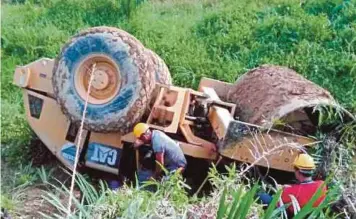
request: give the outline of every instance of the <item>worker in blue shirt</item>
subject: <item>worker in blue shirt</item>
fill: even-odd
[[[178,143],[172,139],[163,132],[158,130],[151,131],[148,125],[144,123],[138,123],[134,128],[133,132],[136,139],[134,143],[134,146],[136,149],[142,145],[146,144],[147,145],[151,145],[152,149],[155,154],[155,159],[160,165],[157,165],[153,177],[158,178],[162,174],[162,170],[161,166],[162,166],[170,172],[177,172],[182,173],[187,165],[187,162],[183,152]]]

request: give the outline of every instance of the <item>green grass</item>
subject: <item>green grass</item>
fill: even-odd
[[[31,164],[27,165],[21,165],[15,168],[9,165],[2,161],[1,164],[1,191],[0,193],[1,197],[0,202],[0,207],[7,209],[10,213],[13,213],[19,209],[21,205],[23,189],[34,184],[38,177],[35,173],[36,169],[32,168]]]
[[[142,1],[137,5],[128,0],[7,0],[1,6],[2,25],[1,48],[1,121],[2,125],[1,140],[2,146],[1,150],[3,158],[14,163],[28,162],[22,154],[26,154],[26,147],[32,134],[24,114],[21,90],[12,84],[12,78],[16,65],[23,65],[42,57],[55,58],[64,43],[74,34],[87,27],[103,25],[119,27],[129,32],[139,39],[145,46],[153,50],[164,59],[170,69],[175,85],[196,88],[201,77],[209,77],[229,82],[233,82],[242,74],[250,69],[265,63],[284,65],[294,69],[311,81],[329,90],[336,100],[351,111],[356,113],[356,0],[309,0],[305,1],[293,0],[236,1],[232,0],[192,0]],[[31,174],[26,174],[15,179],[22,182],[31,181]],[[142,205],[137,201],[126,205],[131,209]],[[11,196],[5,195],[6,202],[11,208]],[[152,197],[147,194],[140,194],[143,201]],[[113,203],[120,205],[116,198]],[[122,205],[117,209],[124,209]],[[355,138],[351,135],[347,138]],[[47,178],[42,174],[42,178]]]
[[[270,63],[289,66],[314,82],[327,89],[335,96],[337,100],[352,111],[356,110],[356,9],[356,1],[324,0],[310,0],[301,5],[299,1],[276,0],[254,1],[234,1],[230,0],[218,1],[211,0],[197,1],[144,1],[135,8],[126,1],[87,0],[61,1],[56,0],[36,1],[22,0],[20,4],[5,2],[1,8],[2,24],[1,50],[2,64],[1,98],[3,113],[1,119],[6,129],[1,135],[3,144],[18,139],[29,139],[29,132],[23,114],[20,89],[11,84],[13,73],[16,65],[23,65],[44,56],[54,58],[59,52],[62,45],[74,34],[87,27],[102,25],[119,27],[133,34],[147,46],[155,51],[166,61],[176,85],[196,88],[201,77],[206,76],[225,81],[233,82],[242,74],[248,70],[264,63]],[[7,111],[15,108],[15,114]]]
[[[112,191],[108,189],[105,183],[101,182],[95,187],[80,174],[77,175],[76,182],[77,187],[81,192],[81,198],[73,198],[73,205],[74,209],[71,213],[70,218],[90,218],[94,217],[99,218],[153,218],[157,217],[162,218],[202,218],[214,216],[219,219],[248,218],[282,218],[288,203],[283,203],[279,209],[275,207],[281,195],[282,191],[278,190],[273,196],[272,204],[264,211],[257,200],[257,193],[262,190],[259,182],[251,182],[251,185],[244,184],[242,178],[237,176],[236,167],[231,167],[226,175],[220,175],[214,167],[209,174],[209,179],[215,186],[215,190],[209,195],[203,198],[199,199],[195,197],[188,197],[184,187],[185,183],[179,174],[172,176],[169,180],[160,182],[148,182],[147,185],[155,184],[158,189],[154,192],[150,192],[136,187],[124,186],[117,191]],[[322,190],[320,188],[312,198],[301,210],[296,216],[296,218],[336,218],[334,214],[330,212],[330,205],[337,197],[336,189],[330,189],[324,202],[317,209],[311,206],[320,195]],[[67,200],[69,196],[69,191],[67,187],[59,185],[52,185],[53,190],[46,193],[44,199],[57,210],[58,214],[48,215],[42,215],[48,218],[64,218],[67,213]]]
[[[316,83],[329,90],[342,103],[351,108],[355,108],[355,89],[356,71],[355,67],[356,23],[355,1],[347,3],[336,13],[324,6],[334,5],[336,9],[342,3],[335,1],[335,3],[315,1],[307,1],[307,5],[299,6],[300,1],[222,1],[216,2],[212,1],[196,2],[185,2],[172,4],[172,0],[167,2],[147,4],[137,11],[136,15],[129,23],[129,30],[147,46],[162,56],[169,66],[176,84],[184,86],[196,87],[201,77],[206,76],[232,82],[249,69],[265,63],[270,63],[289,66]]]

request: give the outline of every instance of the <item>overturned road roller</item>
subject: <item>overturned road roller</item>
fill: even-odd
[[[198,90],[173,86],[169,70],[163,60],[152,51],[146,48],[133,36],[122,30],[109,27],[94,27],[81,32],[66,43],[56,59],[43,58],[23,66],[16,67],[14,78],[14,84],[22,88],[24,104],[28,121],[32,129],[54,155],[68,168],[73,168],[75,153],[79,150],[79,162],[87,168],[117,175],[123,175],[131,179],[139,167],[140,153],[134,151],[131,146],[134,140],[132,129],[137,122],[144,122],[154,129],[162,130],[178,142],[188,159],[187,175],[193,172],[188,169],[199,169],[188,163],[197,160],[209,162],[216,161],[219,156],[289,172],[293,171],[292,161],[303,147],[312,147],[316,140],[310,137],[317,128],[317,112],[314,108],[321,105],[342,109],[327,91],[304,78],[293,70],[281,66],[264,65],[248,72],[242,76],[233,84],[206,78],[201,79]],[[78,131],[87,99],[88,101],[84,123],[83,141],[78,145]],[[283,121],[283,126],[277,125],[275,121]],[[345,117],[353,117],[345,111]],[[274,151],[266,156],[265,152]]]

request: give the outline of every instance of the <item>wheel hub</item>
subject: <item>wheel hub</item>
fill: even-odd
[[[78,93],[85,101],[87,95],[90,78],[90,75],[93,74],[88,102],[94,104],[103,104],[108,102],[114,98],[117,94],[120,88],[121,82],[120,74],[118,66],[112,61],[109,57],[101,55],[93,55],[88,57],[80,63],[77,69],[75,79],[75,86]]]
[[[92,82],[92,85],[94,89],[98,90],[102,90],[106,88],[109,84],[109,76],[106,71],[101,70],[99,69],[100,70],[95,70],[93,74],[94,74],[94,78]]]

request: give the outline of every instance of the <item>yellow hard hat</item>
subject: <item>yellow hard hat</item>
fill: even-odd
[[[294,161],[293,165],[299,169],[304,170],[314,170],[315,168],[315,164],[313,159],[310,155],[306,154],[302,153],[304,154],[299,154]]]
[[[135,137],[138,138],[149,129],[149,126],[147,124],[143,123],[139,123],[134,127],[133,132]]]

